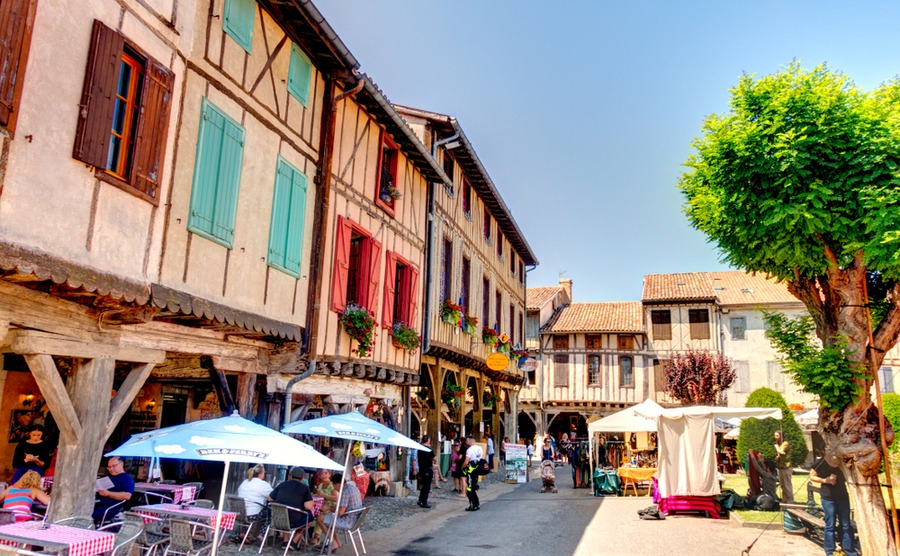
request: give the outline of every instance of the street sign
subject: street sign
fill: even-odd
[[[519,366],[521,370],[527,372],[531,372],[536,370],[538,366],[538,361],[533,358],[529,358],[522,360]]]
[[[509,364],[509,358],[505,354],[497,352],[499,353],[493,353],[488,356],[486,360],[486,363],[489,369],[498,371],[506,369]]]

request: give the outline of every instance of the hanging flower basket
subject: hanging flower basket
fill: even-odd
[[[493,329],[485,327],[482,332],[482,339],[483,343],[487,345],[491,350],[495,349],[499,341],[499,338],[497,334]]]
[[[463,327],[462,325],[463,332],[473,337],[476,335],[478,320],[475,316],[467,314],[463,316]]]
[[[420,339],[415,330],[407,326],[405,323],[397,322],[392,326],[391,333],[393,345],[397,348],[412,351],[417,349],[420,345]]]
[[[375,321],[365,308],[351,303],[346,306],[341,316],[341,322],[350,337],[358,342],[358,347],[353,351],[362,357],[367,357],[370,353],[374,344],[375,330]]]
[[[458,409],[461,405],[462,400],[465,395],[465,391],[459,386],[449,382],[444,384],[441,394],[441,401],[454,409]]]
[[[509,354],[511,351],[512,347],[510,343],[510,339],[508,335],[504,333],[499,336],[496,348],[496,351]]]
[[[496,407],[500,403],[501,399],[499,395],[488,393],[490,392],[484,392],[482,397],[483,407],[488,408]]]
[[[441,318],[444,322],[455,326],[459,326],[462,317],[463,309],[462,307],[448,300],[445,300],[442,305],[441,310]]]

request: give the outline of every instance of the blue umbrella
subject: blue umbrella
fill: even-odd
[[[216,523],[220,523],[230,463],[237,462],[292,465],[296,466],[337,470],[344,469],[341,465],[321,454],[309,445],[269,428],[243,418],[236,411],[230,416],[215,419],[203,420],[136,434],[121,446],[105,455],[121,457],[167,457],[180,459],[225,462],[225,467],[218,508]],[[216,526],[214,535],[213,554],[217,551],[220,529]]]

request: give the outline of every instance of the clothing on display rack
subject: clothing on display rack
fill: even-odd
[[[572,469],[573,484],[575,488],[583,488],[590,487],[592,483],[589,458],[590,446],[588,441],[571,442],[569,459]]]

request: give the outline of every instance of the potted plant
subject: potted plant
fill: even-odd
[[[465,394],[465,391],[459,386],[450,382],[445,383],[441,393],[441,401],[450,407],[456,409],[460,407],[462,398]]]
[[[448,324],[459,326],[463,310],[461,306],[454,303],[449,300],[444,300],[441,309],[441,317],[444,322]]]
[[[478,324],[478,318],[472,315],[467,314],[463,316],[463,332],[469,335],[474,337],[476,333],[476,329]]]
[[[488,345],[491,350],[495,349],[499,340],[498,336],[496,331],[490,328],[484,327],[482,333],[482,340],[484,344]]]
[[[358,347],[355,351],[359,356],[364,357],[368,356],[374,344],[375,328],[376,324],[374,319],[365,308],[350,302],[345,308],[341,316],[341,322],[349,336],[358,342]]]
[[[524,359],[529,358],[529,353],[525,350],[517,346],[516,349],[511,350],[511,359],[513,359],[517,365]]]
[[[381,177],[379,194],[381,201],[389,204],[390,203],[402,197],[402,193],[394,186],[392,177],[389,170],[387,168],[383,168]]]
[[[483,407],[488,408],[494,407],[498,405],[500,401],[500,396],[489,392],[484,392],[482,397]]]
[[[510,339],[508,335],[504,333],[499,336],[497,342],[496,351],[509,354],[511,350]]]
[[[420,344],[420,339],[415,330],[409,327],[404,322],[397,322],[392,327],[391,332],[393,345],[398,348],[412,351],[418,348]]]

